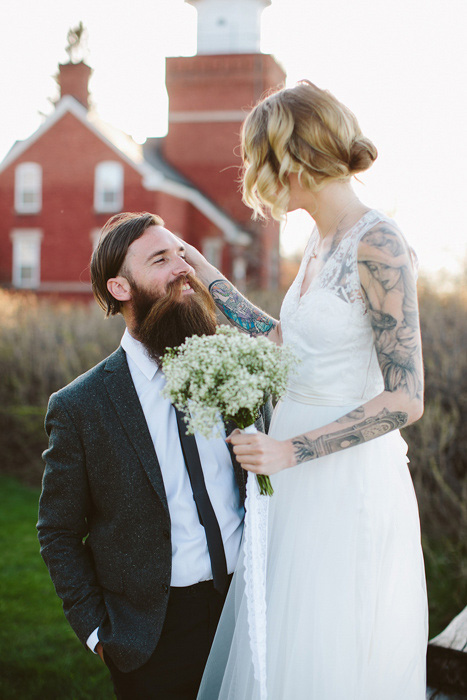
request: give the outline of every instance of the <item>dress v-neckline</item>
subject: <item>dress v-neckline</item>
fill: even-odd
[[[305,251],[303,262],[304,263],[298,286],[299,300],[298,298],[299,304],[309,292],[328,264],[336,254],[344,240],[346,240],[349,235],[365,218],[368,214],[376,212],[374,209],[369,209],[346,231],[336,247],[325,261],[321,268],[311,279],[305,292],[302,292],[303,284],[310,261],[312,257],[312,249],[315,249],[318,241],[315,239],[313,247],[310,244],[314,235],[318,233],[319,238],[319,234],[316,225],[313,229]]]

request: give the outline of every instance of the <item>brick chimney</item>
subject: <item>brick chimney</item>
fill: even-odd
[[[87,109],[89,108],[89,93],[88,84],[92,71],[92,69],[82,61],[78,63],[73,63],[59,64],[59,72],[57,77],[57,81],[60,89],[60,99],[66,95],[70,95],[78,101]]]

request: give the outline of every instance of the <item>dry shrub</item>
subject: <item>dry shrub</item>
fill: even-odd
[[[32,294],[13,294],[0,290],[0,374],[2,378],[0,386],[0,406],[32,405],[37,406],[46,405],[50,394],[62,387],[105,357],[118,346],[124,327],[121,318],[105,320],[102,313],[95,304],[52,303],[40,300]]]
[[[33,294],[15,294],[0,290],[0,471],[15,475],[25,482],[34,485],[40,484],[43,467],[41,452],[47,445],[43,424],[47,404],[50,394],[62,387],[101,360],[118,346],[123,329],[122,318],[105,321],[101,312],[95,304],[52,303],[39,300]]]
[[[447,535],[451,537],[463,537],[467,542],[467,433],[466,429],[467,411],[467,298],[461,287],[449,293],[438,294],[425,284],[420,289],[420,307],[425,370],[425,410],[423,418],[405,431],[410,448],[412,472],[423,518],[424,531],[431,536]]]

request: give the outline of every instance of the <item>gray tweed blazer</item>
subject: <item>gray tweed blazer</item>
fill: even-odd
[[[43,557],[70,624],[83,644],[94,629],[99,625],[99,636],[107,652],[121,671],[130,671],[144,664],[155,650],[165,618],[171,577],[171,524],[162,474],[142,409],[131,378],[124,350],[120,347],[111,356],[58,392],[51,396],[46,417],[46,430],[49,437],[49,447],[44,453],[45,467],[37,528]],[[231,452],[233,467],[242,499],[245,495],[245,474]],[[272,404],[267,403],[256,425],[262,431],[268,430]]]

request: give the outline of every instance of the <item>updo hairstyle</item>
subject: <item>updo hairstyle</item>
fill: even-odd
[[[301,186],[317,192],[328,182],[334,180],[344,180],[355,174],[367,170],[377,157],[377,150],[371,141],[362,134],[355,115],[328,91],[319,88],[309,81],[303,80],[293,88],[283,89],[266,97],[256,105],[244,121],[242,129],[242,156],[244,164],[243,181],[243,201],[254,210],[254,218],[265,217],[265,209],[270,209],[273,217],[278,220],[286,214],[289,195],[289,175],[297,172]]]

